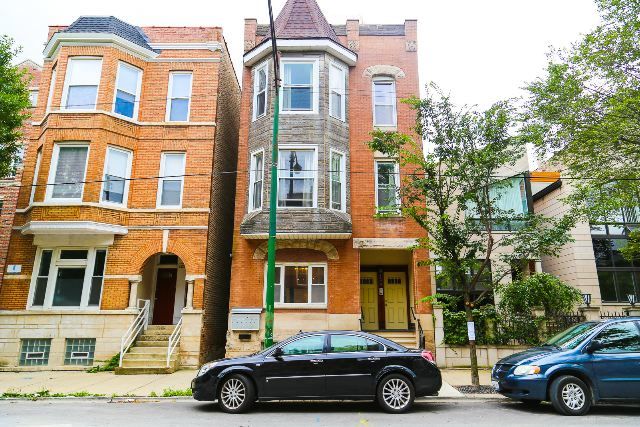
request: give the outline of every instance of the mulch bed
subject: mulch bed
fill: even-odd
[[[497,394],[493,387],[485,385],[479,386],[454,386],[458,391],[464,394]]]

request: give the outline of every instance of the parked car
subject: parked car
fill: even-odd
[[[564,415],[582,415],[587,413],[592,405],[601,402],[622,400],[627,401],[640,400],[640,318],[628,317],[613,320],[584,322],[576,325],[558,334],[542,345],[502,359],[492,369],[492,384],[498,392],[512,399],[517,399],[530,404],[536,404],[542,401],[550,401],[558,412]]]
[[[279,400],[376,400],[383,409],[392,413],[402,413],[410,409],[416,396],[437,395],[442,383],[441,374],[430,351],[411,350],[391,341],[369,333],[349,331],[302,332],[262,351],[249,356],[215,361],[203,365],[191,385],[193,397],[200,401],[217,401],[224,412],[240,413],[249,409],[256,401]]]

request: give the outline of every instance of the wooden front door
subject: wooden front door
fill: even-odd
[[[161,268],[157,270],[157,276],[155,292],[153,315],[153,319],[152,323],[155,325],[169,325],[173,324],[173,318],[175,299],[177,276],[177,268]]]
[[[362,320],[362,326],[363,330],[379,330],[378,301],[378,291],[377,274],[374,272],[360,272],[361,292],[361,306],[363,319]]]
[[[386,329],[408,329],[407,301],[406,280],[406,274],[403,272],[384,272],[383,276],[384,282],[385,321]]]

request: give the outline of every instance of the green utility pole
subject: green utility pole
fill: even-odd
[[[275,92],[274,101],[274,117],[272,147],[271,181],[270,200],[269,223],[268,254],[266,301],[265,335],[264,342],[264,346],[268,347],[273,344],[274,300],[275,266],[277,224],[276,218],[277,210],[278,180],[278,142],[279,120],[279,66],[275,28],[272,9],[271,0],[268,0],[269,13],[271,32],[272,51],[274,67]]]

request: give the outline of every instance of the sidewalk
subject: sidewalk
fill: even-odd
[[[160,397],[166,389],[185,391],[190,387],[190,381],[196,374],[197,370],[181,370],[172,374],[164,375],[115,375],[111,372],[91,373],[72,371],[5,372],[0,372],[0,395],[4,393],[15,393],[19,394],[36,393],[46,390],[51,394],[66,394],[86,392],[91,395],[141,397],[148,397],[153,393]],[[438,397],[465,397],[457,390],[452,386],[466,385],[470,384],[470,371],[464,369],[442,370],[443,380],[443,386]],[[481,371],[480,377],[482,386],[490,384],[490,371]]]

